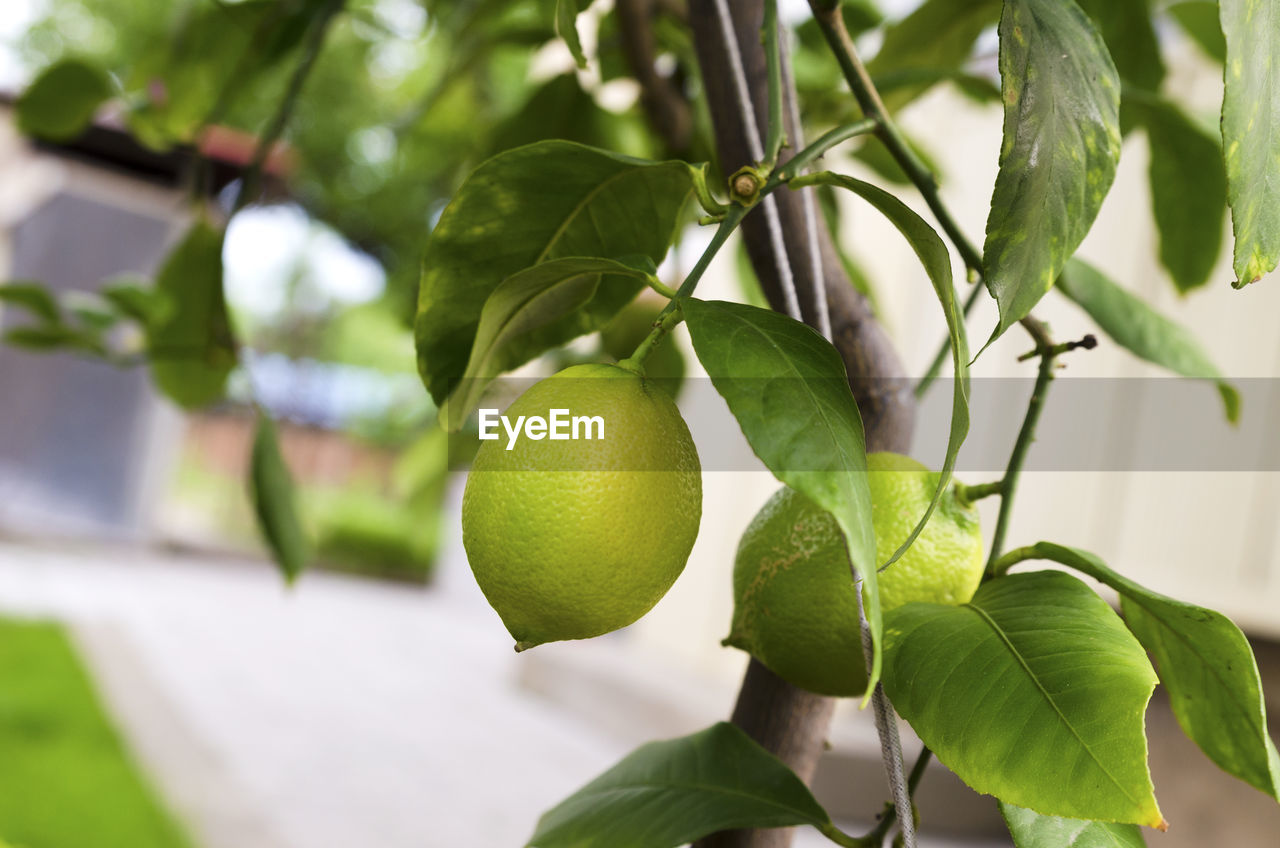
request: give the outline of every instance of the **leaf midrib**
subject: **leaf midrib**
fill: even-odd
[[[622,163],[622,167],[595,185],[568,213],[565,218],[552,234],[547,243],[531,264],[535,265],[541,263],[560,240],[571,224],[575,222],[584,209],[588,208],[593,199],[608,186],[621,179],[650,167],[660,167],[666,163],[655,162],[639,165],[628,163]]]
[[[1089,744],[1082,738],[1045,688],[1017,649],[1008,638],[1001,627],[983,609],[971,603],[964,606],[973,611],[986,623],[1014,657],[1063,725],[1080,744],[1083,749],[1121,794],[1140,809],[1144,807],[1143,802],[1133,797],[1122,782],[1117,779],[1093,751]]]

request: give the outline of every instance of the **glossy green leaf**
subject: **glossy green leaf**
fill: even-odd
[[[1114,178],[1120,150],[1118,115],[1120,88],[1117,73],[1106,48],[1089,19],[1072,0],[1006,0],[1000,24],[1000,66],[1005,105],[1003,140],[984,249],[985,283],[999,306],[1000,319],[991,341],[1027,314],[1048,290],[1089,229]]]
[[[441,410],[441,420],[450,431],[459,429],[494,377],[595,328],[590,316],[579,309],[592,299],[601,285],[626,284],[633,293],[638,282],[643,285],[650,272],[611,259],[580,257],[568,257],[548,261],[516,273],[504,280],[490,295],[483,308],[467,366],[459,383]]]
[[[1142,648],[1107,603],[1076,578],[1061,572],[1046,571],[1006,576],[983,584],[969,604],[958,606],[911,603],[886,613],[884,687],[896,709],[945,765],[976,791],[1049,815],[1160,826],[1164,823],[1155,801],[1146,762],[1144,713],[1157,679]]]
[[[789,768],[734,725],[722,722],[690,736],[645,744],[542,816],[528,844],[531,848],[585,848],[592,845],[613,848],[674,848],[720,830],[743,828],[770,828],[800,825],[829,826],[829,817],[802,782]]]
[[[881,653],[881,620],[863,426],[839,352],[813,329],[784,315],[756,307],[719,301],[689,299],[681,303],[696,355],[737,420],[754,452],[780,481],[803,494],[835,516],[846,542],[852,566],[863,580],[867,617],[873,634],[875,649],[868,693],[879,678]]]
[[[1200,47],[1210,57],[1221,63],[1225,61],[1226,51],[1226,43],[1219,18],[1218,3],[1214,0],[1188,0],[1188,2],[1179,2],[1168,7],[1167,11],[1179,25]]]
[[[441,404],[465,369],[484,304],[492,292],[508,276],[547,260],[572,256],[606,256],[645,255],[657,266],[667,251],[692,188],[689,166],[681,162],[648,162],[562,141],[544,141],[505,152],[480,165],[463,183],[428,240],[424,258],[415,331],[419,370],[435,401]],[[635,295],[636,287],[604,285],[584,308],[594,327],[603,324]]]
[[[311,557],[311,545],[304,531],[298,514],[293,479],[281,453],[274,423],[266,414],[259,414],[251,455],[250,478],[250,493],[260,531],[270,550],[274,559],[287,581],[292,582],[305,567]]]
[[[588,64],[577,30],[577,19],[580,9],[579,0],[556,0],[556,7],[555,26],[556,32],[568,47],[579,69],[586,69]]]
[[[1238,391],[1225,380],[1190,331],[1160,314],[1142,300],[1126,291],[1095,268],[1079,259],[1071,259],[1058,281],[1059,290],[1084,310],[1110,338],[1137,356],[1183,376],[1215,380],[1223,403],[1225,415],[1231,423],[1239,422],[1240,398]]]
[[[98,66],[79,59],[65,59],[46,68],[28,87],[14,104],[18,128],[25,134],[53,141],[68,141],[81,134],[89,125],[99,107],[111,96],[113,89],[111,81],[106,72]]]
[[[1165,75],[1165,68],[1160,54],[1159,43],[1153,26],[1150,0],[1078,0],[1081,7],[1094,21],[1104,40],[1121,79],[1148,91],[1158,91]]]
[[[166,396],[185,408],[201,407],[222,397],[226,381],[237,360],[236,347],[223,293],[222,252],[224,232],[202,220],[195,223],[182,241],[169,254],[156,278],[156,290],[173,305],[164,319],[149,326],[147,344],[153,382]]]
[[[61,321],[61,312],[56,298],[43,284],[36,282],[11,282],[0,285],[0,305],[19,307],[47,323],[57,323]]]
[[[999,806],[1017,848],[1146,848],[1139,827],[1131,824],[1120,824],[1041,815],[1033,811],[1002,802]]]
[[[882,46],[868,66],[869,73],[876,79],[882,79],[900,71],[912,69],[929,69],[933,71],[958,70],[969,56],[979,35],[1000,16],[1000,0],[925,0],[910,15],[886,28]],[[921,80],[892,90],[884,95],[885,106],[891,111],[896,111],[920,96],[936,82],[936,78]]]
[[[1214,267],[1221,247],[1223,218],[1227,203],[1227,182],[1219,139],[1202,128],[1171,102],[1126,89],[1124,107],[1127,114],[1145,127],[1150,151],[1149,179],[1153,210],[1159,234],[1159,256],[1178,289],[1184,293],[1204,284]]]
[[[1157,594],[1112,571],[1095,554],[1042,541],[1032,548],[1037,556],[1071,566],[1121,593],[1122,612],[1129,627],[1156,661],[1162,683],[1168,688],[1174,713],[1186,734],[1223,770],[1280,801],[1280,757],[1267,729],[1265,705],[1257,664],[1245,635],[1228,619],[1219,613]]]
[[[795,186],[819,184],[832,185],[848,190],[863,198],[893,223],[908,241],[926,271],[941,305],[948,328],[954,367],[952,416],[944,462],[933,498],[913,530],[882,568],[898,560],[913,543],[929,519],[950,482],[959,450],[969,431],[969,351],[964,322],[956,302],[950,255],[945,244],[929,224],[896,197],[869,183],[829,172],[823,172],[792,181]]]
[[[1220,18],[1227,47],[1224,77],[1225,85],[1221,123],[1234,235],[1234,269],[1238,280],[1232,285],[1239,287],[1255,281],[1275,267],[1280,256],[1280,7],[1271,0],[1220,0]]]

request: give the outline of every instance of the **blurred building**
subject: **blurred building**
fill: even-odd
[[[155,396],[144,369],[121,370],[95,360],[62,354],[46,355],[0,345],[0,431],[0,527],[25,533],[96,534],[137,538],[146,531],[150,506],[159,494],[164,465],[178,439],[177,416]],[[156,154],[135,144],[124,131],[99,125],[68,146],[33,145],[16,133],[8,107],[0,109],[0,275],[7,280],[39,280],[55,292],[90,291],[110,276],[152,273],[188,216],[184,181],[190,157],[182,154]],[[26,316],[0,313],[0,328],[22,323]]]

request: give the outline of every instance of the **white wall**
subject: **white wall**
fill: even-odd
[[[1151,587],[1223,611],[1256,636],[1280,637],[1280,475],[1274,472],[1032,471],[1023,475],[1008,546],[1048,539],[1095,551],[1117,570]],[[1223,249],[1208,286],[1180,298],[1158,263],[1147,176],[1147,144],[1140,131],[1127,138],[1115,184],[1079,254],[1169,316],[1191,326],[1215,362],[1231,378],[1280,377],[1280,275],[1273,275],[1241,291],[1231,289],[1230,223],[1224,219]],[[655,610],[632,629],[638,641],[720,680],[735,680],[746,660],[739,651],[719,647],[731,620],[731,562],[740,532],[778,483],[762,472],[705,474],[703,528],[685,574]],[[979,107],[942,88],[912,107],[902,118],[906,129],[926,146],[943,171],[942,195],[971,239],[981,245],[1000,142],[1000,107]],[[913,375],[922,373],[944,336],[945,328],[929,282],[902,237],[866,205],[848,198],[844,242],[870,272],[883,307],[885,321]],[[1139,396],[1137,415],[1119,412],[1103,428],[1102,455],[1125,456],[1135,440],[1155,439],[1167,425],[1154,402],[1141,402],[1141,382],[1116,383],[1116,392]],[[1067,356],[1060,379],[1163,377],[1165,372],[1139,361],[1100,335],[1100,348]],[[1171,58],[1169,87],[1196,104],[1197,116],[1211,120],[1220,100],[1221,70],[1200,61],[1186,44],[1187,58]],[[1246,404],[1238,432],[1221,423],[1216,392],[1205,384],[1205,408],[1214,438],[1259,440],[1275,445],[1279,405]],[[1036,363],[1015,361],[1031,344],[1016,327],[984,353],[972,372],[976,378],[1013,377],[1034,378]],[[1061,341],[1098,331],[1075,306],[1053,292],[1035,310]],[[974,410],[971,439],[996,431],[1009,448],[1024,407]],[[700,296],[738,298],[732,245],[719,256],[699,289]],[[975,350],[986,338],[997,319],[993,301],[984,297],[968,323]],[[685,409],[696,437],[721,439],[736,429],[707,421],[705,412]],[[1055,410],[1050,401],[1041,435],[1071,424],[1070,410]],[[988,540],[998,505],[994,499],[981,503]],[[692,236],[680,259],[691,262],[706,235]],[[940,385],[930,409],[949,410],[948,387]],[[928,219],[926,206],[912,192],[904,198]],[[940,445],[922,446],[924,454],[941,455]],[[997,475],[961,474],[970,483]]]

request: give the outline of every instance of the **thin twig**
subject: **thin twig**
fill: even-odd
[[[1000,556],[1011,516],[1014,497],[1026,455],[1034,438],[1035,431],[1049,386],[1054,377],[1054,364],[1058,353],[1045,325],[1031,318],[1026,325],[1035,338],[1041,357],[1038,373],[1023,421],[1005,470],[1001,495],[1001,503],[986,569],[988,575],[994,574],[995,565]]]
[[[878,121],[877,135],[921,194],[941,226],[955,245],[967,267],[978,274],[982,273],[982,254],[963,233],[938,194],[937,181],[912,150],[892,120],[858,55],[845,26],[837,3],[834,7],[812,0],[810,4],[817,23],[840,66],[844,77],[865,115]]]
[[[822,135],[812,143],[802,149],[775,172],[775,176],[778,181],[783,182],[797,176],[815,161],[835,146],[851,138],[873,132],[878,125],[877,120],[870,118],[864,118],[857,121],[835,127]],[[794,124],[799,125],[798,116],[794,112],[799,107],[793,106]]]
[[[655,62],[658,51],[652,18],[660,11],[655,0],[616,0],[615,8],[619,23],[618,30],[623,56],[640,88],[640,103],[650,124],[662,138],[667,148],[673,153],[687,151],[693,128],[692,106],[673,79],[658,73]]]
[[[679,310],[679,300],[691,296],[714,257],[747,213],[748,209],[735,204],[726,213],[711,240],[670,301],[657,318],[652,329],[628,359],[636,364],[642,364],[665,334],[680,323],[682,316]]]
[[[232,214],[244,207],[256,194],[263,169],[272,149],[283,133],[291,117],[300,95],[322,49],[330,25],[345,4],[345,0],[329,0],[317,14],[305,45],[302,58],[291,77],[285,93],[264,133],[260,136],[252,159],[241,178],[241,185],[233,207]]]

